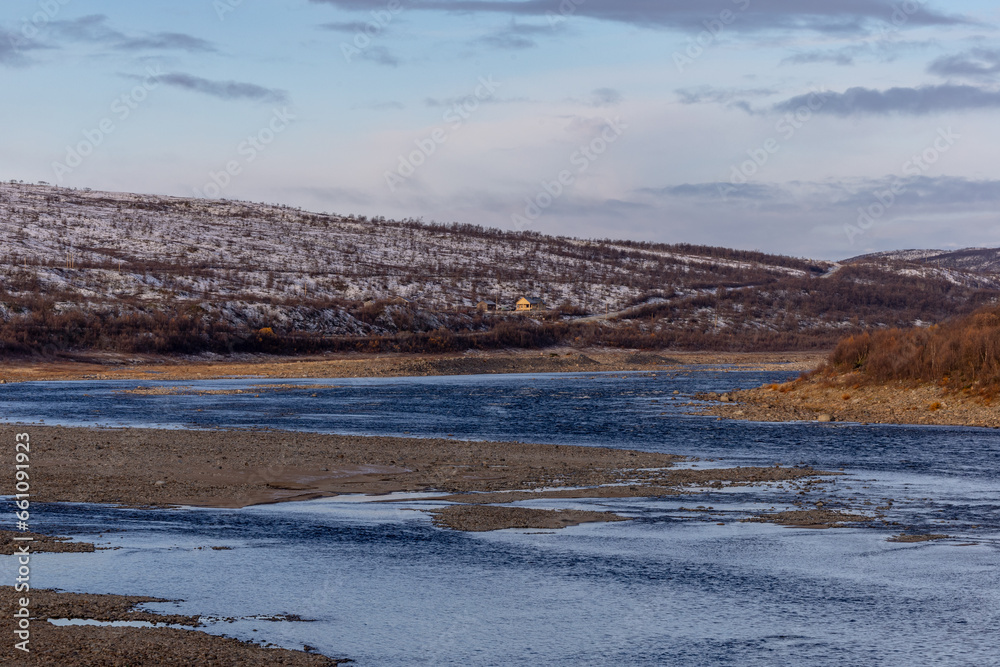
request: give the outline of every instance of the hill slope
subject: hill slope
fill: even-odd
[[[368,349],[460,349],[464,347],[569,343],[726,349],[790,349],[831,345],[842,333],[869,326],[899,326],[936,321],[1000,299],[1000,278],[986,274],[903,262],[890,258],[861,258],[847,265],[718,248],[556,237],[530,232],[509,232],[466,225],[440,225],[313,213],[276,205],[70,190],[43,185],[0,183],[0,352],[77,349],[176,352],[252,350],[357,349],[362,340]],[[477,314],[472,306],[483,298],[510,304],[521,295],[539,296],[560,311],[534,318]],[[410,302],[390,303],[397,296]]]
[[[968,248],[954,251],[934,250],[909,250],[884,252],[861,256],[847,261],[858,262],[886,261],[905,262],[927,266],[931,266],[967,272],[990,274],[1000,273],[1000,249],[992,248]]]

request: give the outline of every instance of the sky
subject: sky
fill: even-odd
[[[322,212],[466,223],[585,238],[614,238],[714,245],[834,260],[880,250],[1000,246],[1000,41],[1000,4],[983,0],[356,0],[5,0],[0,8],[0,114],[6,127],[0,138],[0,178],[106,190],[280,203]]]

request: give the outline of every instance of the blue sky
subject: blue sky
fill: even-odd
[[[0,73],[5,85],[0,178],[100,189],[276,202],[322,211],[461,222],[574,236],[712,244],[831,259],[891,248],[1000,246],[1000,170],[996,156],[1000,102],[1000,5],[981,1],[799,0],[188,0],[165,1],[7,0],[0,9]]]

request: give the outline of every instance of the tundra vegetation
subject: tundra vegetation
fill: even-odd
[[[976,268],[921,261],[921,257],[869,256],[838,264],[726,248],[616,240],[589,240],[475,226],[312,212],[271,204],[84,191],[18,182],[0,184],[0,356],[47,355],[92,351],[174,354],[253,352],[287,354],[327,351],[434,352],[561,345],[683,350],[754,351],[829,349],[844,335],[937,323],[999,302],[1000,276]],[[477,312],[475,304],[486,299],[509,305],[521,296],[541,297],[550,309],[540,313]]]
[[[969,315],[924,328],[888,329],[848,336],[839,342],[819,375],[855,375],[859,384],[885,384],[895,382],[918,384],[933,383],[965,394],[994,398],[1000,393],[1000,308],[994,306],[981,309]]]

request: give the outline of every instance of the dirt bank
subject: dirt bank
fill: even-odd
[[[673,496],[702,489],[717,489],[777,482],[790,482],[789,487],[808,492],[813,486],[825,483],[822,478],[844,474],[839,472],[819,471],[809,467],[785,467],[776,465],[771,467],[744,467],[701,469],[678,469],[662,471],[657,477],[635,485],[609,486],[597,488],[577,488],[531,491],[485,492],[445,495],[434,499],[465,504],[483,504],[506,503],[542,499],[604,498],[651,497]]]
[[[848,375],[835,378],[818,377],[719,395],[701,397],[719,401],[697,412],[728,418],[757,421],[841,421],[867,423],[957,425],[1000,428],[1000,411],[991,401],[936,386],[896,383],[889,385],[861,385],[858,378]]]
[[[430,512],[433,516],[435,525],[461,531],[482,532],[513,528],[532,529],[559,529],[584,523],[625,521],[629,519],[610,512],[583,511],[577,510],[551,510],[481,505],[456,505]]]
[[[245,356],[237,358],[191,359],[135,355],[94,354],[74,360],[40,362],[36,361],[9,361],[0,363],[0,381],[9,382],[95,379],[190,380],[232,377],[295,378],[385,377],[512,373],[622,371],[644,371],[691,365],[733,365],[748,369],[770,369],[803,370],[814,367],[823,359],[824,354],[795,352],[783,353],[711,353],[628,351],[619,350],[554,348],[542,351],[499,351],[433,355],[395,354],[373,355],[347,354],[304,357]]]
[[[90,553],[96,551],[93,543],[73,542],[69,537],[54,537],[36,533],[5,530],[0,530],[0,555],[12,555],[18,549],[27,543],[13,538],[32,538],[28,544],[32,553]]]
[[[911,534],[901,533],[901,534],[893,536],[887,539],[888,542],[899,543],[916,543],[948,539],[950,536],[943,534]]]
[[[438,491],[449,494],[562,489],[588,497],[607,495],[638,497],[676,493],[686,487],[716,487],[809,478],[827,474],[807,468],[726,468],[715,470],[682,470],[671,468],[679,457],[663,454],[578,446],[384,437],[364,437],[264,431],[199,431],[0,426],[0,441],[13,442],[13,433],[27,431],[31,436],[32,496],[35,502],[89,502],[147,506],[184,505],[236,507],[262,503],[308,499],[353,493],[380,494],[402,491]],[[12,477],[0,481],[0,493],[11,493]]]
[[[795,510],[765,514],[743,520],[746,522],[773,523],[780,525],[810,528],[828,528],[845,526],[849,524],[868,523],[873,522],[875,518],[863,515],[846,513],[834,510],[815,509],[811,510]]]
[[[175,504],[228,507],[356,493],[375,494],[433,489],[453,493],[562,486],[595,486],[635,479],[637,484],[658,480],[677,458],[673,456],[587,447],[386,437],[363,437],[263,431],[187,431],[1,426],[0,441],[13,442],[13,433],[26,430],[31,436],[32,496],[35,502],[63,501],[155,505]],[[0,481],[0,493],[11,493],[12,477]]]
[[[0,629],[4,637],[13,638],[13,617],[16,603],[23,597],[28,598],[31,617],[30,656],[17,651],[9,638],[0,651],[0,662],[21,667],[46,666],[71,667],[124,667],[132,665],[154,665],[168,667],[188,667],[195,665],[226,667],[268,667],[272,665],[284,665],[288,667],[326,667],[343,662],[320,655],[282,649],[265,648],[255,644],[184,629],[86,626],[54,626],[48,619],[85,619],[104,622],[121,621],[161,623],[194,627],[200,625],[198,617],[163,615],[134,609],[138,604],[165,601],[150,597],[106,595],[85,595],[34,589],[26,593],[16,593],[12,587],[0,587],[1,614]]]

